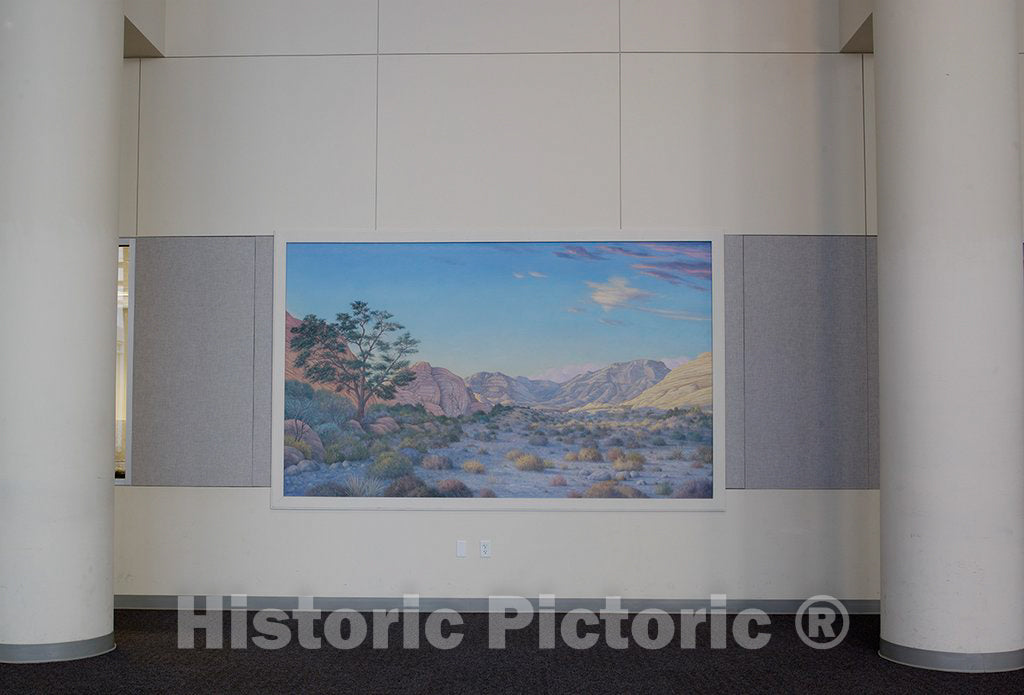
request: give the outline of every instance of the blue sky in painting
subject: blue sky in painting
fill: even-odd
[[[412,361],[425,360],[466,377],[478,371],[499,371],[511,375],[564,381],[576,374],[618,362],[644,358],[667,360],[670,367],[711,349],[711,246],[709,242],[576,242],[570,243],[291,243],[287,245],[286,308],[299,319],[310,313],[332,320],[354,300],[365,300],[373,308],[385,308],[422,343]]]

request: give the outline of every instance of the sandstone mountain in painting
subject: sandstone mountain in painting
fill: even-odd
[[[409,385],[399,388],[393,402],[398,404],[421,405],[431,414],[452,417],[460,417],[490,410],[490,404],[482,401],[469,389],[463,379],[444,367],[434,367],[426,362],[418,362],[410,367],[416,378]]]
[[[620,403],[618,407],[627,408],[654,408],[662,410],[669,410],[676,408],[700,407],[709,409],[712,404],[712,354],[708,352],[700,355],[696,358],[677,367],[671,371],[660,381],[635,397]],[[586,405],[584,410],[595,410],[603,406],[594,403]]]

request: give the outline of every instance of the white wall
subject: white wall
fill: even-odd
[[[132,94],[141,94],[140,120],[124,124],[128,148],[138,126],[138,169],[124,155],[122,227],[143,234],[271,234],[277,229],[345,229],[346,238],[368,239],[393,230],[472,230],[485,239],[522,230],[616,233],[626,239],[654,229],[709,233],[865,234],[868,230],[861,56],[837,55],[837,2],[809,0],[488,0],[380,0],[320,1],[167,0],[166,60],[142,61],[140,87],[137,62],[126,68],[126,115]],[[878,598],[878,491],[728,491],[724,513],[500,513],[272,511],[264,489],[117,488],[116,594],[241,593],[260,595],[388,596],[406,592],[462,598],[496,593],[693,598],[724,591],[734,598],[802,598],[820,592],[856,599]],[[456,538],[493,540],[494,558],[454,558]]]

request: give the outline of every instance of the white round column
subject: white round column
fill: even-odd
[[[1007,670],[1024,666],[1024,278],[1022,255],[1016,0],[877,0],[874,15],[878,192],[878,263],[881,448],[881,656],[914,666],[961,671]]]
[[[119,104],[123,38],[122,0],[0,0],[0,331],[0,662],[47,661],[89,657],[113,649],[113,448]]]

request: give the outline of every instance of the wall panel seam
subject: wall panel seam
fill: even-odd
[[[589,50],[563,51],[548,50],[544,51],[449,51],[427,52],[380,52],[299,53],[233,54],[203,54],[172,56],[167,56],[159,60],[217,59],[222,58],[298,58],[343,57],[404,56],[417,57],[444,56],[487,56],[546,55],[550,56],[569,55],[615,55],[619,54],[648,55],[728,55],[832,56],[849,55],[836,51],[711,51],[689,50]]]
[[[256,434],[255,427],[256,405],[256,352],[257,296],[258,255],[257,250],[258,241],[256,237],[252,237],[253,249],[253,320],[252,343],[252,380],[253,386],[251,403],[252,403],[251,437],[250,486],[255,486],[255,438]]]
[[[142,60],[138,58],[138,88],[137,101],[136,164],[135,162],[136,169],[135,176],[136,180],[135,195],[135,223],[133,232],[133,236],[137,236],[139,228],[140,186],[141,134],[141,108],[142,86]]]
[[[618,0],[617,7],[617,16],[618,24],[617,28],[618,54],[618,181],[619,203],[619,230],[623,230],[623,196],[622,135],[623,129],[622,118],[622,13],[621,0]]]
[[[868,201],[867,182],[868,178],[867,165],[867,147],[866,136],[867,130],[866,107],[865,59],[863,53],[860,58],[861,68],[862,113],[862,164],[863,178],[862,182],[863,192],[863,209],[864,235],[867,236],[869,231],[868,226]]]
[[[623,185],[622,146],[622,133],[623,129],[622,122],[622,58],[621,53],[618,56],[618,164],[618,183],[619,225],[619,230],[623,230]]]
[[[378,0],[377,7],[375,69],[375,122],[374,183],[374,230],[378,230],[379,192],[379,128],[380,94],[380,0]]]
[[[741,291],[740,295],[741,301],[740,309],[741,313],[741,321],[742,339],[741,344],[742,392],[741,432],[742,438],[743,460],[743,489],[748,488],[747,469],[747,450],[746,409],[746,380],[747,368],[746,359],[747,355],[746,344],[747,335],[746,324],[745,249],[746,235],[741,237],[740,273]]]

